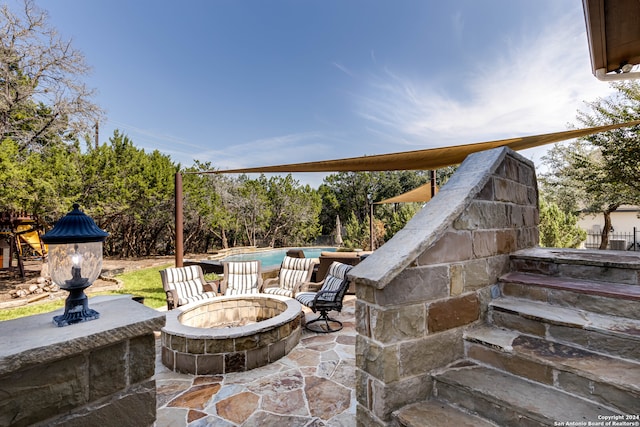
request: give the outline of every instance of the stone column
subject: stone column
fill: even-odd
[[[431,372],[464,357],[463,333],[466,328],[481,320],[498,277],[506,272],[510,252],[538,245],[538,219],[537,186],[533,164],[510,149],[500,148],[469,156],[439,193],[393,238],[351,271],[350,275],[356,284],[357,301],[356,314],[358,336],[356,345],[358,424],[362,426],[385,425],[390,423],[392,412],[407,404],[430,398],[432,391]]]
[[[133,301],[130,296],[96,297],[90,300],[90,306],[101,314],[99,319],[60,328],[52,324],[52,316],[62,312],[48,313],[0,322],[0,333],[5,343],[0,349],[0,425],[25,426],[36,424],[51,426],[121,426],[125,425],[152,426],[156,416],[156,393],[154,376],[155,366],[155,332],[164,327],[164,314]]]

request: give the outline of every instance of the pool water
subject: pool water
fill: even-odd
[[[223,261],[239,261],[260,260],[261,262],[262,268],[275,267],[280,265],[289,249],[303,249],[306,258],[316,258],[320,256],[321,252],[329,251],[333,252],[337,251],[335,247],[313,248],[292,248],[278,249],[261,252],[255,252],[243,254],[232,255],[220,260]]]

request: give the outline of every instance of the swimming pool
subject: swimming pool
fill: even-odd
[[[291,248],[277,249],[259,252],[253,252],[228,256],[220,261],[237,261],[260,260],[261,262],[262,268],[275,267],[280,265],[289,249],[299,249],[303,250],[306,258],[316,258],[320,256],[321,252],[329,251],[333,252],[337,251],[335,247],[326,247],[318,248],[315,247],[311,248]]]

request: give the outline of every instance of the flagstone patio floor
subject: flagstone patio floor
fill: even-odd
[[[354,426],[356,414],[355,381],[355,295],[346,295],[342,313],[329,313],[343,322],[344,328],[338,332],[326,334],[313,333],[304,329],[299,343],[288,355],[269,365],[244,372],[209,376],[198,376],[175,373],[161,363],[158,350],[156,361],[157,413],[156,427],[253,426],[267,427],[324,426],[331,427]],[[318,315],[305,308],[306,318],[311,319]]]

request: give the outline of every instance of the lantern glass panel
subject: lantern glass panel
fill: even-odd
[[[53,282],[64,288],[67,281],[71,281],[74,276],[74,272],[82,278],[85,278],[89,284],[93,283],[98,277],[102,269],[102,242],[90,242],[83,243],[49,244],[49,254],[50,272]]]

